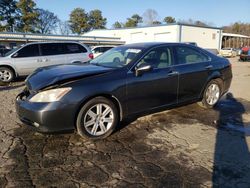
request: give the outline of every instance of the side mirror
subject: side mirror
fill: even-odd
[[[11,58],[16,58],[18,56],[18,52],[17,52],[11,56],[13,57]]]
[[[149,64],[145,64],[147,63],[143,64],[142,64],[138,66],[135,70],[135,75],[137,76],[141,76],[143,73],[148,72],[151,70],[152,70],[152,66]]]

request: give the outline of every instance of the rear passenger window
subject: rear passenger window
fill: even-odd
[[[176,51],[177,55],[178,64],[185,64],[198,63],[205,62],[209,61],[209,57],[192,48],[182,46],[180,47],[176,47]]]
[[[87,52],[86,48],[85,48],[81,45],[74,43],[68,43],[70,44],[66,44],[66,50],[67,54],[80,53],[86,53]]]
[[[46,44],[40,44],[41,52],[43,56],[56,55],[65,54],[64,46],[63,43],[50,43]]]
[[[19,58],[30,57],[34,57],[39,56],[39,51],[38,44],[33,44],[26,46],[22,48],[22,49],[18,51],[16,56],[13,57],[15,58]]]
[[[113,48],[111,47],[102,47],[104,48],[103,52],[105,52]]]
[[[99,47],[96,48],[92,51],[95,53],[100,53],[101,52],[101,48]]]

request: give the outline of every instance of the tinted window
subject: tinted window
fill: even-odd
[[[22,49],[18,51],[16,56],[14,57],[17,58],[28,57],[32,57],[39,56],[39,49],[38,44],[32,44],[27,46],[26,46],[22,48]]]
[[[101,52],[101,48],[99,47],[96,48],[92,51],[95,53],[100,53]]]
[[[137,66],[144,63],[150,64],[153,68],[165,68],[170,66],[173,65],[171,51],[172,50],[168,47],[159,47],[161,48],[157,48],[151,51],[141,60]]]
[[[181,46],[183,47],[176,47],[176,50],[178,62],[180,64],[185,64],[196,63],[205,62],[209,61],[209,58],[205,55],[194,49],[193,48],[185,47]]]
[[[66,51],[68,54],[79,53],[86,53],[87,52],[86,48],[85,48],[81,45],[74,43],[67,43],[66,46]]]
[[[65,54],[65,52],[63,43],[59,44],[61,43],[50,43],[46,44],[40,44],[41,52],[43,56],[56,55]]]
[[[103,52],[105,52],[113,48],[114,47],[103,47]]]
[[[104,53],[105,52],[105,48],[103,47],[101,47],[100,50],[101,53]]]

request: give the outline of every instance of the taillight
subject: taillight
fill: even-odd
[[[90,53],[89,56],[90,59],[94,59],[94,57],[93,53]]]

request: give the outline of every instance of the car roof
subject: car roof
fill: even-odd
[[[182,43],[176,43],[160,42],[145,42],[143,43],[135,43],[123,45],[124,46],[132,48],[150,48],[159,46],[164,45],[176,45],[189,46],[193,46],[193,45]]]
[[[92,46],[92,48],[103,47],[117,47],[114,45],[100,45],[96,46]]]
[[[82,43],[81,43],[74,41],[42,41],[40,42],[31,42],[26,44],[26,45],[33,44],[46,44],[61,43],[73,43],[85,45]]]

